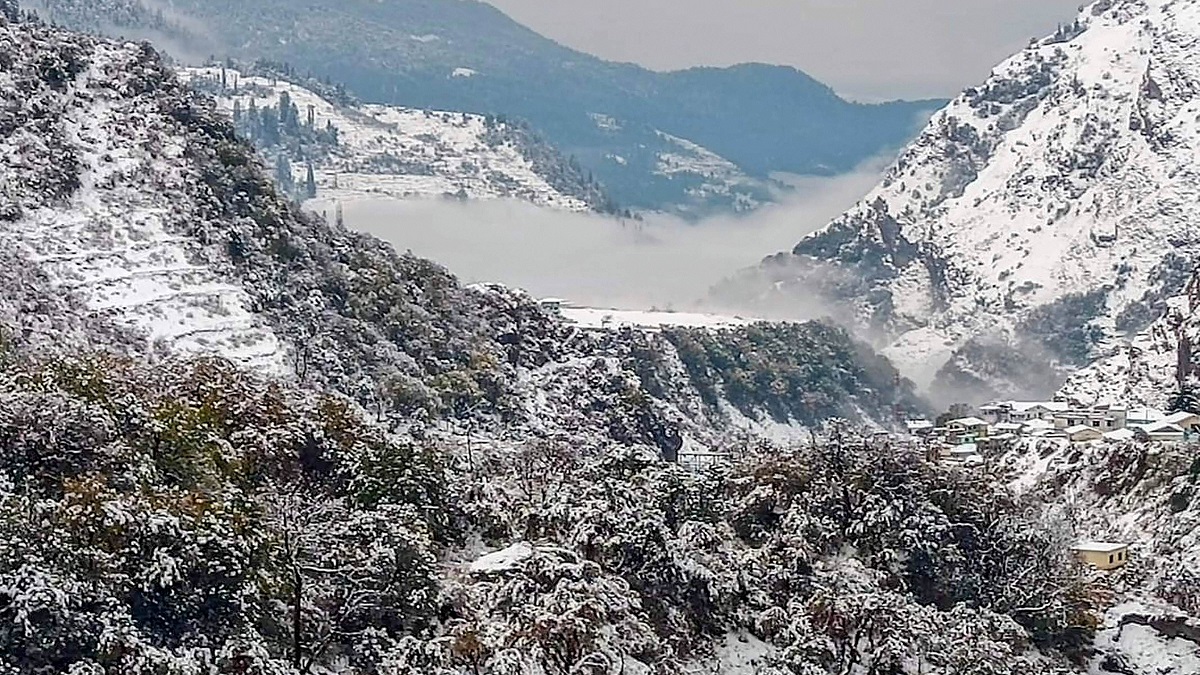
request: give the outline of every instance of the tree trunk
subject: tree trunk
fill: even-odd
[[[302,663],[302,576],[299,569],[294,569],[293,600],[293,611],[292,615],[293,631],[293,662],[297,671],[301,671]]]

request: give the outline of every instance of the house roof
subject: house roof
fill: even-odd
[[[1018,431],[1023,428],[1024,425],[1017,423],[999,423],[995,425],[995,429],[999,431]]]
[[[906,423],[906,427],[910,430],[918,430],[931,429],[935,426],[933,423],[927,420],[908,420]]]
[[[1109,553],[1128,548],[1129,544],[1124,543],[1093,541],[1078,543],[1070,548],[1071,550],[1076,551],[1105,553]]]
[[[1083,425],[1074,425],[1063,430],[1068,435],[1074,435],[1081,432],[1090,431],[1099,434],[1100,432],[1092,427],[1087,426]]]
[[[1162,423],[1177,424],[1191,420],[1194,418],[1200,417],[1191,413],[1185,412],[1177,412],[1164,417],[1161,421]]]
[[[967,417],[953,420],[948,424],[955,424],[966,427],[985,426],[988,424],[986,421],[975,417]]]
[[[1069,404],[1065,402],[1049,401],[1013,401],[1008,403],[1015,412],[1025,412],[1036,407],[1041,407],[1049,411],[1058,412],[1065,411],[1069,408]]]
[[[1111,432],[1105,433],[1104,438],[1115,441],[1124,441],[1133,439],[1135,436],[1135,432],[1130,429],[1120,429]]]
[[[1164,420],[1155,423],[1144,425],[1138,425],[1135,427],[1141,429],[1148,433],[1184,433],[1184,429],[1176,424]]]
[[[1055,428],[1054,423],[1046,420],[1038,420],[1030,420],[1025,426],[1029,429],[1051,429]]]

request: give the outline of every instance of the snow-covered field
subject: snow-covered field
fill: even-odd
[[[284,372],[284,353],[278,340],[248,308],[250,301],[245,291],[196,261],[199,247],[195,241],[168,233],[166,223],[176,215],[169,191],[186,179],[180,169],[184,148],[180,138],[159,136],[149,125],[129,125],[128,115],[142,115],[135,102],[114,92],[113,82],[129,70],[135,51],[104,43],[98,46],[89,68],[70,84],[59,99],[45,104],[63,107],[63,133],[80,163],[79,189],[67,200],[25,212],[24,216],[0,229],[0,237],[38,265],[56,287],[77,292],[94,312],[137,329],[167,350],[195,354],[219,354],[267,372]],[[32,141],[19,133],[0,141],[0,156],[19,156],[19,147]],[[19,169],[11,177],[21,181]]]
[[[754,323],[754,319],[705,313],[646,310],[564,307],[561,311],[563,317],[569,321],[584,328],[633,328],[656,329],[672,327],[716,329],[743,326]]]
[[[421,198],[463,197],[477,199],[509,197],[527,200],[537,205],[572,211],[588,211],[588,205],[576,197],[564,195],[550,185],[512,143],[495,144],[488,141],[486,119],[480,115],[369,104],[347,109],[300,86],[287,82],[242,74],[225,68],[225,77],[231,88],[236,81],[239,92],[216,97],[219,108],[232,115],[236,101],[243,111],[253,105],[260,109],[277,105],[281,93],[287,93],[304,118],[311,109],[316,129],[331,124],[338,130],[339,147],[334,156],[316,162],[314,169],[319,198],[330,201],[347,201],[366,197]],[[221,68],[193,68],[180,71],[183,79],[221,79]],[[303,184],[307,174],[303,162],[293,162],[292,169],[296,184]]]

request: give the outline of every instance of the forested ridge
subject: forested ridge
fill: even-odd
[[[524,293],[497,286],[462,286],[449,270],[298,210],[274,188],[253,148],[209,102],[180,83],[152,49],[0,18],[2,191],[0,338],[0,673],[180,673],[539,675],[665,674],[697,669],[748,675],[1079,672],[1090,651],[1106,590],[1067,557],[1070,528],[1046,514],[1045,502],[1010,492],[999,475],[930,463],[922,450],[861,439],[854,428],[923,405],[889,363],[839,329],[818,323],[761,325],[728,331],[585,331],[566,323]],[[743,443],[738,423],[810,428],[807,442]],[[729,455],[701,471],[666,460],[696,446]],[[121,285],[158,278],[152,295]],[[246,343],[279,347],[236,359]]]
[[[1055,653],[1080,654],[1094,626],[1088,589],[1031,504],[1019,504],[986,477],[932,465],[911,451],[866,445],[837,432],[817,445],[752,454],[729,467],[691,473],[645,452],[612,446],[591,456],[551,441],[516,444],[467,462],[453,447],[386,434],[340,396],[313,393],[247,374],[220,360],[170,360],[153,365],[106,354],[48,361],[7,351],[0,375],[0,527],[0,661],[11,672],[370,672],[605,673],[634,660],[655,673],[714,658],[713,644],[727,634],[749,634],[778,648],[763,673],[841,672],[856,661],[878,673],[896,672],[913,657],[933,667],[997,673],[1057,672]],[[473,569],[471,552],[507,547],[529,541],[509,566]]]

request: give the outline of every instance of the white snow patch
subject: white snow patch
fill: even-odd
[[[750,325],[757,320],[740,317],[701,313],[647,310],[589,308],[574,308],[568,307],[561,310],[563,317],[583,328],[628,328],[660,329],[666,327],[704,328],[708,329],[729,328]]]
[[[518,542],[508,547],[482,556],[472,563],[469,567],[470,572],[480,574],[499,573],[513,570],[517,568],[524,562],[533,556],[534,550],[531,545],[525,542]]]

